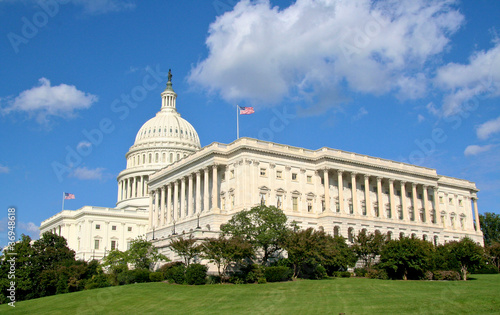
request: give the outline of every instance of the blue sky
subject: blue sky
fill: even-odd
[[[36,238],[40,222],[60,211],[63,191],[73,193],[77,199],[66,201],[65,209],[76,209],[85,205],[114,207],[117,193],[116,175],[125,167],[125,155],[141,126],[158,111],[168,69],[172,70],[178,110],[197,130],[203,147],[215,141],[228,143],[236,139],[235,104],[255,107],[256,113],[240,118],[240,135],[313,149],[328,147],[435,168],[439,174],[463,178],[477,182],[480,212],[500,212],[500,109],[498,105],[500,93],[500,3],[493,1],[389,1],[336,1],[318,0],[278,1],[191,0],[179,1],[51,0],[42,5],[30,0],[1,0],[0,5],[0,245],[6,244],[8,206],[17,206],[18,233],[26,233]],[[72,151],[86,152],[75,159]]]

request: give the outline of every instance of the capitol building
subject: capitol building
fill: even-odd
[[[460,239],[466,236],[483,245],[483,236],[480,229],[477,201],[477,189],[474,183],[467,180],[438,175],[435,169],[427,168],[325,147],[317,150],[312,150],[248,138],[241,138],[229,144],[215,142],[202,148],[197,132],[190,123],[183,119],[177,110],[176,101],[177,95],[173,89],[170,75],[166,88],[161,94],[161,110],[140,128],[133,144],[126,154],[126,168],[118,176],[118,194],[115,208],[86,206],[76,210],[64,210],[43,221],[40,228],[41,233],[52,231],[66,238],[79,260],[101,259],[112,249],[126,250],[133,239],[143,235],[170,258],[175,258],[167,247],[172,237],[190,234],[199,239],[217,236],[221,226],[237,212],[262,204],[278,207],[287,215],[289,222],[295,221],[303,228],[321,229],[332,235],[342,235],[350,243],[360,231],[380,232],[393,239],[405,236],[412,236],[438,244]]]

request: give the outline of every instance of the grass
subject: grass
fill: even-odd
[[[16,302],[16,308],[0,305],[0,313],[45,314],[144,314],[157,313],[180,314],[323,314],[450,314],[500,314],[500,275],[473,275],[470,281],[443,282],[439,281],[404,281],[376,280],[360,278],[340,278],[316,281],[306,280],[282,283],[235,285],[215,285],[195,286],[173,285],[162,283],[147,283],[91,290],[47,297],[28,301]]]

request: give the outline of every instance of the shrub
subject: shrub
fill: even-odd
[[[184,263],[179,261],[174,261],[176,262],[170,262],[163,265],[158,269],[158,271],[163,273],[165,279],[165,275],[168,270],[172,268],[180,265],[184,265]]]
[[[90,279],[86,282],[85,287],[86,290],[94,289],[98,288],[102,288],[111,286],[107,276],[104,274],[97,274],[99,275],[95,275]]]
[[[426,271],[424,277],[425,280],[433,280],[434,276],[434,274],[430,271]]]
[[[168,269],[165,273],[165,279],[177,284],[183,284],[185,281],[185,272],[186,268],[185,268],[184,264],[179,264],[177,265],[172,267]]]
[[[210,284],[218,284],[222,281],[221,280],[220,276],[216,275],[209,275],[208,278],[207,283]]]
[[[292,270],[288,267],[282,266],[276,266],[274,267],[269,267],[265,268],[264,273],[266,281],[271,282],[276,282],[287,281],[291,280],[293,274]]]
[[[340,276],[344,278],[348,278],[351,277],[351,273],[348,271],[344,271],[340,273]]]
[[[355,276],[358,277],[365,277],[367,272],[366,268],[355,268],[354,271]]]
[[[150,274],[151,272],[147,269],[136,269],[132,270],[133,273],[135,278],[135,282],[139,283],[148,282],[150,281]]]
[[[367,269],[366,277],[370,278],[371,279],[376,279],[385,280],[390,279],[385,271],[386,270],[370,269],[368,271]]]
[[[313,275],[312,275],[314,279],[318,279],[318,280],[327,278],[327,272],[325,268],[320,264],[319,265],[318,264],[314,270]]]
[[[164,280],[164,277],[162,272],[151,272],[149,275],[149,280],[152,282],[159,282]]]
[[[149,282],[149,277],[150,271],[146,269],[133,269],[135,270],[130,270],[124,271],[118,274],[117,276],[117,280],[120,285],[136,283]]]
[[[434,274],[434,279],[437,280],[457,281],[461,279],[460,275],[457,271],[451,270],[447,270],[443,271],[442,270],[438,271],[435,271]]]
[[[192,285],[203,285],[206,283],[207,271],[208,270],[207,266],[199,264],[191,264],[186,268],[185,275],[185,280],[187,284]]]
[[[474,274],[498,274],[499,272],[497,268],[493,265],[485,265],[480,268],[473,271]]]
[[[261,277],[259,278],[258,279],[258,284],[266,284],[267,282],[266,278],[262,277]]]

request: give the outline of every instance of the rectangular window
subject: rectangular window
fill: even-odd
[[[279,169],[276,173],[276,178],[278,179],[282,179],[282,171],[280,170]]]
[[[298,197],[292,197],[293,211],[298,211]]]
[[[459,201],[459,206],[463,206],[463,201],[461,198]]]
[[[117,241],[113,240],[111,242],[111,250],[117,249],[116,248],[116,242]]]
[[[266,169],[265,168],[261,168],[260,171],[260,176],[266,177],[267,176],[266,171]]]
[[[363,215],[367,215],[367,213],[366,206],[364,205],[362,205],[362,213]]]
[[[260,193],[260,199],[261,205],[266,205],[266,194],[264,193]]]
[[[100,230],[100,224],[96,224],[95,228],[96,230]]]
[[[277,207],[278,209],[282,209],[282,195],[277,195]]]
[[[361,190],[365,191],[363,190],[365,190],[365,185],[361,185]]]
[[[127,250],[129,250],[131,246],[131,242],[129,241],[127,241]]]
[[[312,184],[312,176],[311,175],[307,175],[307,183]]]
[[[348,188],[351,189],[352,189],[352,183],[348,183]]]
[[[114,224],[112,227],[113,232],[114,231],[118,230],[117,229],[117,228]]]
[[[297,173],[292,173],[292,179],[293,181],[297,181]]]
[[[439,196],[439,200],[440,204],[444,204],[444,200],[442,196]]]
[[[225,199],[223,196],[221,199],[221,207],[222,209],[220,210],[225,210]]]
[[[132,227],[128,227],[128,232],[131,232],[132,231]]]
[[[336,207],[336,212],[340,212],[340,203],[338,202],[337,201],[335,205]]]
[[[94,242],[94,249],[99,249],[99,241],[97,238]]]
[[[312,204],[312,200],[309,199],[307,202],[308,208],[308,212],[312,212],[313,208]]]
[[[354,205],[350,203],[349,206],[349,213],[352,214],[354,213],[353,206]]]
[[[453,198],[449,198],[449,204],[452,205],[453,205]]]
[[[231,208],[234,208],[234,195],[232,195],[230,196]]]
[[[235,175],[234,170],[231,170],[230,173],[230,178],[233,179],[234,177],[234,173]]]

